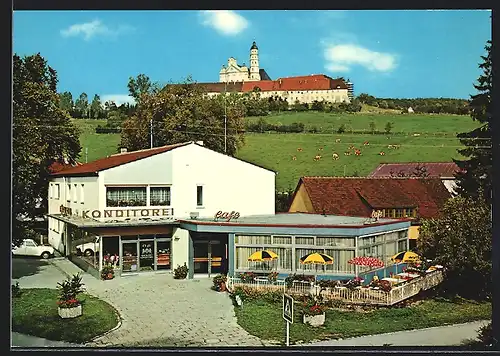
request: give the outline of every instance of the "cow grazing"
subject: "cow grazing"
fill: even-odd
[[[300,148],[297,148],[298,153],[299,152],[302,152],[303,150],[303,149],[299,147]]]
[[[339,159],[339,155],[337,153],[333,153],[332,155],[332,159],[334,160],[338,160]]]
[[[321,155],[316,155],[313,160],[316,161],[320,160],[321,159]]]
[[[295,160],[293,161],[297,160],[297,157],[296,156],[292,156],[292,160]]]
[[[361,154],[361,151],[358,149],[355,150],[355,155],[358,156],[362,155]]]
[[[345,150],[344,155],[347,156],[351,155],[351,152],[350,151],[346,151]]]
[[[385,154],[385,152],[381,151],[379,154],[379,155],[384,156]]]
[[[341,141],[341,139],[336,139],[335,141],[336,143],[340,143]]]
[[[369,143],[370,142],[366,141],[362,144],[365,146],[369,145]]]
[[[350,145],[349,148],[349,150],[352,150],[356,148],[352,145]]]
[[[323,151],[323,147],[321,147],[317,150],[322,151]]]
[[[391,144],[390,144],[386,147],[390,149],[396,148],[395,147],[395,146]]]

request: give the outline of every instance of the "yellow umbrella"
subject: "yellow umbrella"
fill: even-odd
[[[313,264],[318,265],[318,264],[322,265],[333,264],[333,257],[330,256],[323,253],[322,253],[314,252],[316,253],[311,253],[306,255],[301,258],[300,258],[299,262],[302,264]],[[315,281],[316,279],[316,272],[315,274]]]
[[[397,263],[417,262],[421,262],[421,257],[417,254],[411,251],[407,251],[405,252],[400,252],[395,255],[391,257],[391,260]]]
[[[278,259],[278,255],[272,251],[268,250],[264,250],[260,251],[257,251],[251,255],[248,259],[248,261],[260,262],[265,261],[269,261]]]
[[[257,251],[251,255],[248,259],[248,261],[259,262],[276,260],[278,259],[278,255],[274,252],[269,250],[260,250],[262,251]]]

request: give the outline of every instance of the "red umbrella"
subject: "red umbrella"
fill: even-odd
[[[384,262],[381,260],[374,257],[360,256],[351,259],[347,262],[350,264],[361,266],[366,266],[374,268],[379,268],[384,266]]]

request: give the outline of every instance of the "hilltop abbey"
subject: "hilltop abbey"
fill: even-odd
[[[233,92],[240,93],[253,92],[258,91],[263,99],[271,97],[284,99],[291,105],[297,102],[302,103],[311,103],[315,101],[322,101],[334,103],[346,103],[350,102],[353,96],[353,84],[343,78],[338,78],[334,79],[324,74],[317,74],[301,76],[288,77],[284,77],[272,80],[265,70],[259,67],[259,50],[255,41],[254,41],[250,49],[250,68],[243,64],[239,65],[233,56],[228,59],[227,65],[223,65],[219,73],[219,82],[215,83],[197,83],[205,88],[209,96],[218,95],[222,93],[229,93]]]

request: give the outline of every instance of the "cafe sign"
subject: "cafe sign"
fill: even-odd
[[[226,212],[218,211],[215,215],[214,217],[216,221],[220,219],[225,219],[228,223],[229,221],[238,219],[240,217],[240,213],[238,212],[233,211],[231,212]]]
[[[137,217],[135,218],[146,217],[152,217],[173,216],[171,208],[158,209],[144,208],[142,209],[116,209],[94,210],[81,210],[81,217],[86,219],[93,218],[95,219],[100,218],[130,218]],[[66,216],[77,215],[79,214],[74,214],[71,208],[60,205],[60,213]]]

